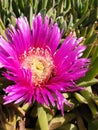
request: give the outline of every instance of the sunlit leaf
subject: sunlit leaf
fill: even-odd
[[[39,105],[38,108],[38,119],[40,127],[41,130],[49,130],[47,117],[46,112],[43,107]]]

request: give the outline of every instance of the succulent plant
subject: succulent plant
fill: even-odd
[[[40,12],[44,18],[47,14],[52,19],[55,24],[57,22],[61,30],[63,30],[63,37],[61,43],[66,36],[71,31],[78,37],[84,37],[82,44],[86,45],[87,47],[84,53],[83,52],[83,57],[90,58],[91,62],[89,67],[89,71],[87,72],[86,76],[82,78],[77,81],[77,85],[81,86],[85,86],[85,90],[77,92],[71,93],[64,93],[64,95],[70,103],[71,107],[64,106],[64,116],[61,116],[60,112],[55,108],[51,109],[46,106],[41,106],[35,102],[36,103],[29,105],[31,106],[21,104],[17,105],[13,104],[13,103],[6,105],[3,104],[3,98],[4,93],[3,89],[10,85],[14,83],[2,77],[1,72],[5,71],[5,69],[0,69],[0,130],[31,130],[68,130],[93,130],[91,129],[97,130],[98,128],[98,72],[98,4],[97,0],[83,0],[85,1],[79,0],[37,0],[0,0],[0,34],[7,40],[5,33],[6,28],[11,26],[10,24],[16,25],[16,19],[20,16],[26,16],[32,28],[32,15],[36,15]]]

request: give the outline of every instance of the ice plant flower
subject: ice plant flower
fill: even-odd
[[[8,79],[14,81],[14,85],[10,85],[6,88],[4,90],[6,94],[4,98],[6,104],[11,102],[18,103],[20,102],[29,103],[36,101],[41,104],[45,104],[48,106],[52,105],[53,106],[57,106],[57,108],[63,112],[63,108],[64,104],[69,105],[68,101],[67,101],[63,95],[63,93],[77,91],[83,89],[80,87],[76,86],[76,82],[79,78],[84,76],[87,71],[88,61],[89,60],[85,58],[81,58],[82,54],[85,49],[85,46],[81,45],[82,38],[77,39],[72,33],[69,34],[60,47],[57,46],[59,45],[61,38],[61,32],[56,22],[54,25],[47,15],[43,20],[41,14],[39,14],[33,18],[32,23],[32,30],[30,27],[26,17],[21,17],[16,20],[16,26],[15,28],[12,24],[10,29],[7,29],[6,36],[7,34],[8,41],[6,41],[1,35],[0,38],[0,61],[1,67],[2,67],[6,68],[6,72],[3,73],[3,77],[4,76]]]

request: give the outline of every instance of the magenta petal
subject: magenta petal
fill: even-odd
[[[3,90],[7,93],[9,94],[6,96],[4,96],[5,104],[10,103],[14,101],[16,103],[18,103],[25,100],[26,98],[26,100],[31,102],[31,98],[30,98],[29,94],[33,94],[33,91],[28,89],[24,86],[21,86],[17,84],[18,85],[9,86],[5,89]]]
[[[57,24],[53,25],[52,21],[49,25],[49,19],[46,15],[44,23],[41,15],[42,14],[38,14],[38,16],[34,19],[33,24],[34,28],[33,29],[33,41],[34,47],[46,48],[48,46],[50,48],[51,48],[53,54],[55,52],[57,48],[60,41],[61,36],[60,31]]]

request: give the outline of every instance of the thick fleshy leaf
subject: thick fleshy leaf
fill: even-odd
[[[48,121],[47,117],[46,112],[43,107],[39,105],[38,108],[38,120],[40,127],[41,130],[49,130]]]
[[[88,81],[93,79],[98,73],[98,57],[97,57],[93,64],[91,66],[85,77],[84,79],[83,77],[84,81]]]
[[[80,83],[76,84],[79,86],[83,86],[87,87],[95,84],[98,83],[98,79],[94,78],[92,80],[84,81],[84,78]]]

